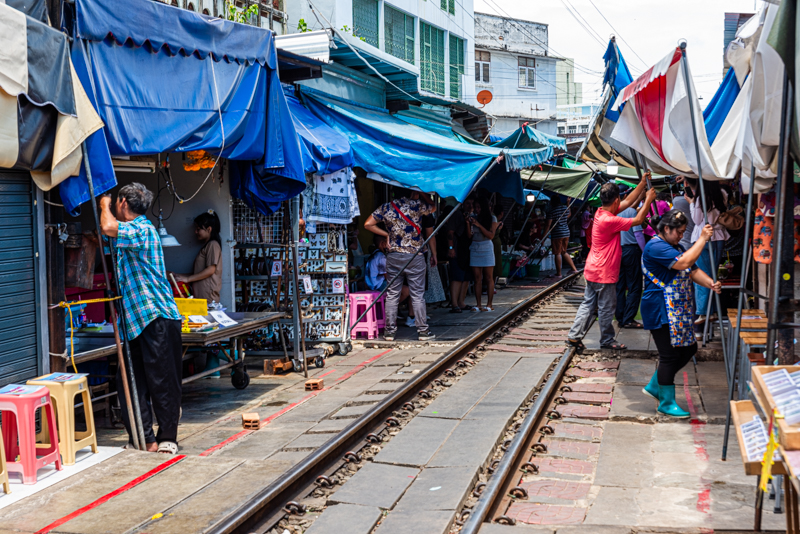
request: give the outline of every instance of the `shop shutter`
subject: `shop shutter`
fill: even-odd
[[[377,48],[379,46],[378,35],[378,0],[353,0],[353,34],[369,44]]]
[[[41,325],[38,319],[38,277],[36,257],[37,250],[33,184],[29,173],[0,171],[0,386],[14,382],[23,382],[39,374]]]
[[[436,94],[445,95],[445,88],[444,77],[445,73],[444,36],[444,31],[434,27],[424,22],[420,22],[420,45],[421,89],[429,91]]]

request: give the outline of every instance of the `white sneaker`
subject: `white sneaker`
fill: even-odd
[[[405,324],[405,326],[410,327],[415,327],[415,318],[413,317],[407,317]]]

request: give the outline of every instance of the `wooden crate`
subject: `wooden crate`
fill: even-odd
[[[273,375],[292,370],[293,369],[293,365],[290,359],[264,359],[264,375]]]
[[[777,406],[764,381],[763,376],[781,369],[786,369],[790,374],[800,370],[800,366],[755,366],[751,368],[752,379],[757,391],[757,397],[762,408],[767,415],[771,414]],[[789,425],[782,419],[777,419],[778,431],[780,443],[786,450],[800,450],[800,424]]]
[[[760,475],[762,466],[760,461],[748,461],[741,426],[742,424],[752,420],[754,415],[759,415],[751,401],[743,400],[745,401],[731,401],[731,408],[732,420],[736,431],[741,457],[746,475]],[[774,462],[771,472],[775,475],[781,475],[786,474],[786,469],[783,462]]]

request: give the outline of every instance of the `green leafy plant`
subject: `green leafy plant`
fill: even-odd
[[[256,4],[251,5],[245,9],[241,10],[236,6],[234,2],[231,1],[226,3],[228,14],[227,16],[228,20],[245,24],[248,24],[254,16],[258,14],[258,5]]]
[[[366,38],[358,36],[355,34],[354,30],[350,29],[347,25],[343,25],[340,31],[350,34],[355,37],[356,37],[362,41],[362,42],[366,42]]]
[[[308,27],[306,22],[301,17],[298,22],[297,26],[297,30],[302,33],[308,32],[311,31]]]

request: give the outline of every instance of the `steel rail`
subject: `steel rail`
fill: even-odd
[[[519,472],[521,465],[526,462],[524,454],[530,450],[531,441],[536,438],[536,429],[560,384],[576,352],[573,347],[565,350],[548,380],[546,381],[519,429],[483,491],[478,501],[471,511],[469,517],[460,531],[461,534],[477,534],[488,517],[497,513],[497,509],[506,493],[502,490],[514,485],[512,476]]]
[[[264,532],[270,528],[285,515],[284,506],[312,487],[316,478],[339,463],[347,452],[368,444],[365,437],[375,427],[380,425],[405,403],[417,396],[419,392],[457,361],[486,341],[486,337],[498,331],[530,308],[548,299],[557,291],[573,283],[582,275],[582,270],[566,277],[525,300],[498,318],[489,325],[473,334],[431,364],[362,416],[346,427],[342,431],[236,509],[210,527],[208,532],[218,534]]]

